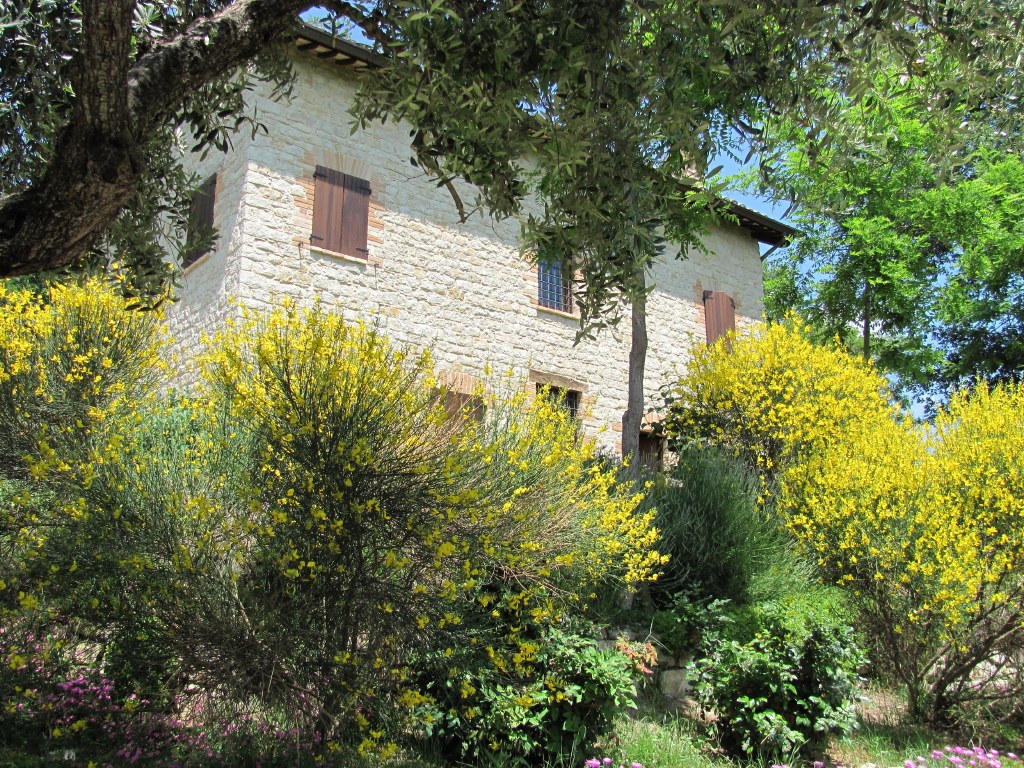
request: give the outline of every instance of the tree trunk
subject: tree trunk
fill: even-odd
[[[193,91],[241,66],[276,41],[311,0],[237,0],[208,17],[200,18],[173,39],[159,41],[152,50],[133,63],[131,57],[133,0],[83,0],[80,62],[72,69],[71,79],[75,95],[70,119],[52,138],[53,153],[42,173],[25,189],[0,197],[0,278],[58,269],[87,254],[100,240],[118,216],[125,201],[136,192],[144,167],[143,146]]]
[[[631,344],[629,357],[627,407],[622,418],[622,458],[630,460],[626,476],[635,482],[640,476],[639,438],[644,412],[644,379],[648,341],[646,322],[646,297],[642,296],[633,301],[631,315]],[[643,269],[639,271],[638,280],[641,287],[645,285]]]

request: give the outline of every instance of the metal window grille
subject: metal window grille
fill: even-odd
[[[574,390],[570,390],[558,387],[550,387],[545,384],[537,384],[536,388],[538,396],[543,396],[546,392],[546,396],[556,403],[567,409],[570,415],[574,419],[579,418],[581,405],[581,392]]]
[[[569,283],[563,279],[561,262],[541,262],[538,266],[538,302],[541,306],[565,312],[572,312],[572,298]]]

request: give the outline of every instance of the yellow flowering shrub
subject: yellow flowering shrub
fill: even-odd
[[[833,438],[853,423],[886,421],[894,411],[884,396],[888,384],[871,367],[854,358],[837,345],[817,346],[808,339],[798,319],[782,324],[763,325],[747,335],[731,337],[731,347],[724,340],[707,347],[699,346],[679,379],[664,389],[670,440],[681,443],[696,441],[724,446],[741,456],[746,462],[770,474],[780,465]]]
[[[91,280],[80,286],[53,286],[48,302],[27,290],[11,290],[0,281],[0,476],[25,472],[24,456],[37,453],[41,441],[54,450],[58,444],[75,445],[93,422],[104,417],[104,411],[129,401],[152,385],[161,367],[159,312],[124,312],[125,301],[99,281]]]
[[[855,593],[885,662],[907,686],[913,714],[941,723],[955,706],[978,700],[1012,699],[1024,692],[1019,664],[1005,665],[1006,659],[1021,658],[1024,641],[1024,389],[1014,386],[991,389],[981,384],[972,392],[958,392],[930,425],[920,426],[897,420],[847,432],[818,455],[785,471],[782,494],[792,532],[815,552],[827,575]]]
[[[166,681],[185,681],[205,691],[208,706],[279,707],[317,730],[325,743],[339,733],[356,732],[361,752],[390,753],[385,723],[421,727],[412,663],[429,648],[444,659],[480,641],[467,617],[495,610],[537,624],[556,622],[600,581],[635,582],[650,578],[663,559],[654,551],[653,513],[636,513],[639,496],[621,494],[565,411],[547,399],[480,391],[486,418],[448,412],[428,355],[394,347],[375,329],[327,312],[286,306],[266,316],[243,316],[210,341],[199,361],[201,384],[184,395],[139,393],[94,422],[75,450],[50,450],[40,438],[25,460],[32,479],[27,491],[2,498],[6,513],[22,521],[12,541],[21,573],[0,598],[8,613],[58,610],[117,638],[148,638]],[[113,325],[129,322],[134,315],[113,303],[105,305]],[[520,662],[498,649],[495,667]],[[82,301],[71,288],[54,300]],[[33,394],[15,391],[16,408]]]
[[[818,564],[827,580],[842,585],[862,610],[862,619],[873,641],[877,661],[907,685],[913,715],[941,722],[954,707],[974,700],[1015,697],[1024,693],[1024,623],[1024,389],[1014,386],[958,393],[931,424],[919,425],[889,401],[883,380],[868,366],[837,348],[811,345],[797,323],[768,326],[735,341],[731,355],[722,343],[699,352],[682,379],[667,390],[670,406],[669,435],[678,443],[708,444],[730,448],[761,469],[763,483],[791,533]]]
[[[12,290],[0,281],[0,504],[0,610],[33,611],[41,604],[34,584],[44,583],[50,574],[47,566],[29,567],[52,519],[54,487],[40,482],[87,460],[87,453],[97,434],[135,409],[161,371],[159,312],[124,312],[125,301],[102,282],[91,280],[80,285],[52,286],[47,300],[28,290]]]

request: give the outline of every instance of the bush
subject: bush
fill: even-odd
[[[287,307],[267,317],[246,318],[215,338],[201,364],[204,385],[185,396],[158,397],[126,364],[117,393],[142,391],[142,396],[108,398],[118,408],[95,408],[78,439],[50,446],[44,410],[25,426],[28,450],[23,486],[3,498],[11,567],[0,587],[0,603],[9,616],[69,624],[111,646],[109,662],[120,687],[162,688],[169,706],[227,721],[262,712],[315,735],[310,741],[329,751],[347,742],[385,758],[396,749],[387,736],[422,730],[413,663],[427,652],[448,656],[474,643],[471,618],[480,607],[543,624],[583,609],[579,596],[603,582],[643,581],[663,559],[653,551],[653,515],[634,512],[640,498],[617,493],[611,473],[592,465],[590,447],[576,440],[576,425],[561,409],[545,400],[480,392],[488,410],[485,420],[447,413],[427,355],[394,348],[376,331],[321,311]],[[105,299],[102,328],[129,326],[134,315]],[[146,653],[126,653],[132,631],[146,635]],[[83,298],[70,289],[55,294],[54,311]],[[23,387],[14,391],[16,410],[37,395]],[[39,359],[39,336],[27,336],[27,358]]]
[[[785,466],[843,434],[851,425],[883,422],[892,418],[893,408],[887,398],[888,384],[873,369],[837,345],[816,346],[807,336],[799,319],[787,323],[762,326],[747,336],[732,338],[731,347],[723,341],[708,347],[698,347],[681,378],[663,389],[667,411],[666,426],[670,447],[685,446],[694,441],[700,444],[720,446],[741,459],[767,481]]]
[[[465,760],[527,765],[557,762],[568,766],[593,753],[595,740],[611,731],[617,714],[625,707],[635,707],[631,697],[635,692],[629,659],[618,650],[600,650],[592,637],[581,633],[593,628],[576,622],[537,625],[531,622],[515,622],[510,633],[499,632],[493,622],[487,622],[493,642],[473,645],[457,658],[458,674],[452,675],[452,658],[426,656],[417,666],[420,689],[427,699],[419,717],[432,721],[425,731],[443,759],[451,761]]]
[[[929,426],[918,426],[890,402],[883,378],[835,346],[812,346],[797,323],[770,326],[734,342],[732,355],[721,344],[698,352],[684,377],[666,391],[670,410],[668,433],[675,444],[716,445],[741,457],[762,476],[762,496],[770,497],[808,557],[819,562],[826,581],[841,584],[857,607],[879,668],[891,671],[907,688],[910,716],[940,725],[952,724],[957,709],[975,702],[1018,699],[1024,692],[1024,466],[1024,389],[1017,385],[957,393]]]
[[[125,301],[99,281],[90,281],[79,287],[56,285],[50,288],[48,302],[32,291],[10,289],[0,281],[0,479],[26,479],[27,471],[24,457],[54,450],[63,456],[78,450],[94,425],[113,412],[129,406],[154,386],[163,367],[160,358],[160,315],[156,312],[124,312]]]
[[[1019,386],[988,388],[982,384],[973,392],[958,393],[927,429],[896,419],[844,434],[836,442],[786,473],[782,495],[794,534],[818,557],[829,578],[845,586],[861,609],[877,654],[907,688],[910,714],[938,725],[951,723],[956,709],[973,702],[1019,699],[1024,692],[1024,577],[1024,389]]]
[[[702,641],[701,656],[690,668],[696,671],[695,692],[703,706],[714,709],[721,742],[727,750],[778,759],[800,752],[815,754],[823,750],[831,736],[843,736],[855,726],[854,708],[857,672],[864,660],[841,608],[825,593],[816,590],[804,596],[733,608],[717,605]]]
[[[649,503],[657,510],[656,525],[660,533],[657,551],[670,556],[659,577],[649,588],[659,607],[672,607],[680,593],[685,593],[690,603],[704,599],[728,600],[739,603],[773,599],[804,589],[812,580],[811,568],[796,554],[791,538],[780,530],[781,520],[776,519],[770,504],[759,504],[760,480],[753,471],[722,449],[690,445],[679,448],[678,463],[666,473],[664,481],[648,495]]]

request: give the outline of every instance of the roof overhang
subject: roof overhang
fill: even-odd
[[[729,199],[723,199],[718,209],[723,211],[736,218],[741,226],[751,234],[757,241],[776,247],[783,247],[789,244],[799,230],[749,208]]]
[[[328,33],[307,23],[299,21],[290,29],[296,48],[300,51],[311,53],[322,59],[335,62],[340,66],[356,69],[387,67],[387,60],[367,47]]]

